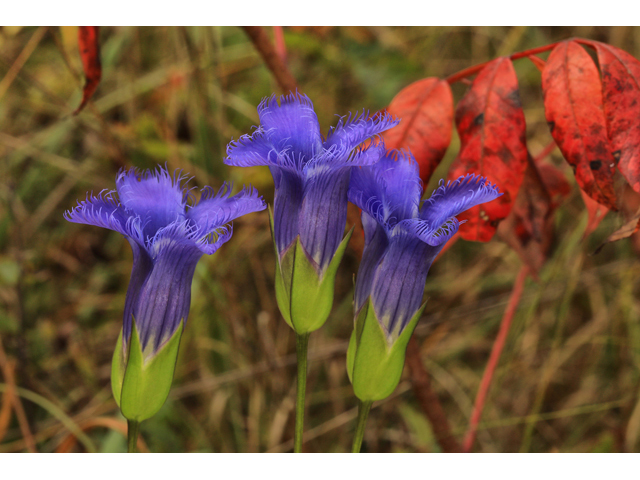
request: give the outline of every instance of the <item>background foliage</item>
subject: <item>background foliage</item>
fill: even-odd
[[[114,187],[115,172],[124,165],[152,169],[158,162],[193,174],[192,185],[218,187],[224,179],[253,184],[272,203],[274,186],[267,168],[236,169],[223,165],[226,144],[258,123],[255,106],[278,88],[250,41],[239,27],[101,28],[103,78],[93,99],[79,116],[70,115],[81,101],[81,68],[75,28],[3,28],[0,32],[0,330],[1,341],[0,451],[25,451],[33,442],[39,451],[73,450],[124,451],[123,424],[109,387],[111,356],[119,330],[132,257],[127,241],[114,232],[64,222],[62,213],[88,192]],[[476,451],[638,451],[640,447],[640,311],[636,238],[607,245],[597,256],[590,255],[623,220],[611,212],[592,236],[582,240],[588,216],[576,187],[556,216],[555,248],[538,281],[528,280],[487,402],[476,446]],[[141,425],[143,439],[151,451],[288,451],[292,446],[295,370],[294,336],[277,311],[273,288],[274,259],[266,211],[236,220],[233,241],[199,263],[193,285],[191,314],[185,332],[171,397],[157,416]],[[575,36],[603,41],[640,57],[640,28],[600,28],[480,27],[476,28],[292,27],[284,29],[289,66],[302,91],[312,99],[324,132],[348,111],[383,109],[400,89],[420,78],[446,75],[496,57]],[[509,247],[496,238],[486,245],[459,241],[432,267],[425,294],[431,298],[416,332],[422,356],[456,436],[464,435],[477,387],[521,260]],[[338,276],[334,311],[326,326],[311,337],[306,451],[348,452],[357,409],[345,368],[345,349],[352,326],[352,276],[359,262],[354,249],[349,249]],[[429,424],[414,396],[407,373],[394,395],[373,408],[365,436],[364,451],[439,451]],[[552,140],[544,118],[539,72],[530,61],[515,61],[526,120],[528,146],[534,157]],[[427,190],[445,175],[460,146],[456,133]],[[550,157],[575,185],[570,169],[556,149]],[[11,407],[13,384],[18,385],[24,416]],[[468,88],[459,83],[452,86],[456,103]],[[82,430],[77,444],[68,432]]]

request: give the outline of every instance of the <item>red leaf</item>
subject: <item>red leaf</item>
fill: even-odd
[[[74,111],[74,115],[80,112],[91,98],[95,92],[101,79],[101,66],[99,52],[99,27],[79,26],[78,38],[80,54],[86,79],[83,91],[83,97],[80,106]]]
[[[564,175],[558,168],[548,163],[536,163],[529,156],[527,169],[513,209],[507,218],[501,222],[498,228],[498,235],[518,253],[524,263],[528,265],[534,278],[537,278],[537,273],[547,260],[554,234],[554,222],[553,213],[560,204],[571,192],[571,188]]]
[[[535,278],[539,270],[544,265],[553,235],[553,222],[549,222],[551,210],[551,200],[548,192],[544,185],[534,162],[529,156],[528,164],[522,184],[511,212],[500,224],[497,230],[499,237],[513,248],[524,263],[528,265]]]
[[[604,108],[611,148],[619,170],[635,191],[640,192],[640,62],[625,51],[616,48],[602,43],[594,42],[602,74],[602,79],[604,98]]]
[[[582,239],[587,238],[590,234],[594,232],[609,210],[606,206],[602,205],[590,197],[580,188],[580,192],[588,213],[588,219]]]
[[[409,148],[420,166],[420,176],[425,185],[443,157],[450,142],[453,122],[453,99],[450,87],[446,81],[435,78],[426,78],[413,83],[399,92],[390,103],[386,111],[402,119],[401,123],[396,127],[384,133],[385,146],[389,149]]]
[[[478,75],[474,81],[471,88],[459,103],[456,110],[456,123],[461,142],[461,149],[449,172],[449,178],[454,179],[467,173],[477,173],[496,183],[504,195],[493,201],[470,209],[459,217],[468,221],[460,227],[460,235],[466,240],[489,241],[495,233],[498,223],[508,215],[511,210],[524,176],[527,165],[527,153],[525,141],[525,120],[521,105],[517,79],[512,63],[508,58],[503,57],[490,62]]]
[[[553,137],[568,163],[573,167],[577,183],[590,197],[611,209],[616,209],[616,199],[613,180],[615,171],[615,163],[607,133],[599,73],[593,61],[586,51],[575,41],[561,42],[551,53],[542,74],[542,83],[546,118]]]

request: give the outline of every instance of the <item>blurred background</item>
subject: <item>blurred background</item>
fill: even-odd
[[[71,116],[82,97],[83,80],[76,27],[2,27],[0,35],[0,451],[125,451],[124,422],[110,392],[111,357],[119,331],[132,262],[131,248],[121,235],[99,228],[68,223],[61,216],[88,193],[114,188],[115,174],[120,167],[154,168],[159,163],[191,173],[191,185],[219,187],[224,179],[256,186],[270,204],[273,200],[273,183],[267,168],[229,168],[222,163],[226,145],[258,124],[256,107],[262,98],[280,90],[243,29],[232,27],[100,28],[102,80],[93,99],[79,115]],[[550,159],[564,170],[574,190],[555,216],[556,234],[552,253],[537,282],[528,278],[485,408],[474,451],[493,452],[618,452],[640,450],[640,304],[638,300],[640,269],[632,239],[608,245],[596,256],[593,250],[624,221],[612,212],[592,235],[582,240],[588,216],[568,166],[556,149]],[[200,260],[193,283],[191,312],[182,342],[172,393],[160,413],[140,426],[147,449],[156,452],[280,452],[292,449],[295,384],[295,339],[276,308],[273,280],[275,264],[266,211],[236,220],[233,239],[214,255]],[[383,109],[402,87],[427,76],[443,77],[493,58],[576,36],[607,42],[640,57],[640,28],[622,27],[543,28],[539,27],[284,27],[288,66],[303,92],[313,100],[323,132],[349,111]],[[496,238],[487,244],[459,241],[432,267],[425,291],[430,300],[416,333],[422,361],[458,441],[464,436],[479,383],[515,278],[523,264],[514,251]],[[353,276],[360,260],[357,246],[349,249],[338,275],[333,313],[325,326],[311,336],[305,450],[311,452],[345,452],[351,447],[357,404],[345,371],[345,352],[352,326]],[[413,391],[407,370],[394,395],[374,406],[367,425],[363,450],[374,452],[440,452],[440,447]],[[552,140],[544,117],[539,72],[528,59],[515,61],[527,123],[529,151],[535,156]],[[456,133],[426,192],[431,191],[459,151]],[[459,82],[453,86],[456,103],[468,88]]]

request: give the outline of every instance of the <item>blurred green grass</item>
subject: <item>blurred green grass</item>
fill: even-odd
[[[93,102],[77,117],[70,116],[81,98],[81,68],[73,29],[2,28],[0,38],[0,85],[7,88],[0,101],[0,336],[8,357],[15,362],[16,385],[51,403],[22,399],[39,451],[55,451],[69,432],[50,403],[79,425],[94,417],[120,418],[109,387],[111,356],[119,330],[131,263],[130,247],[118,233],[64,222],[61,214],[89,191],[111,190],[119,166],[182,168],[193,175],[192,185],[217,187],[226,179],[253,184],[272,203],[273,185],[267,169],[229,168],[222,163],[227,143],[257,125],[256,105],[278,87],[241,29],[230,27],[166,28],[101,28],[103,78]],[[556,215],[557,236],[553,252],[537,283],[529,279],[486,405],[476,447],[477,451],[638,451],[640,447],[640,338],[637,253],[630,239],[609,245],[596,257],[589,254],[623,221],[611,213],[591,237],[581,241],[587,215],[576,189]],[[295,377],[294,336],[278,313],[273,292],[274,258],[265,211],[235,221],[233,240],[198,264],[192,290],[192,305],[170,399],[156,417],[142,424],[142,435],[152,452],[207,451],[219,452],[286,451],[292,444]],[[308,28],[284,28],[290,67],[302,90],[312,99],[324,132],[348,111],[383,109],[401,88],[425,76],[444,76],[494,57],[576,36],[605,41],[640,56],[640,28],[463,27],[411,28],[362,27]],[[426,365],[456,435],[463,436],[473,400],[520,261],[514,252],[496,239],[488,244],[458,242],[432,268],[425,293],[431,298],[416,333]],[[340,452],[349,450],[356,405],[345,371],[345,351],[351,328],[352,277],[359,260],[350,249],[337,279],[335,308],[326,326],[311,337],[306,451]],[[367,428],[364,449],[377,452],[440,451],[406,376],[394,395],[373,409]],[[551,141],[544,119],[539,73],[527,59],[516,62],[527,123],[529,150],[535,155]],[[124,451],[125,441],[116,431],[95,427],[86,434],[98,451]],[[24,451],[27,445],[15,417],[0,444],[0,451]],[[456,137],[431,183],[431,189],[456,155],[458,142]],[[15,64],[31,38],[45,33],[18,70]],[[467,87],[456,83],[453,93],[458,101]],[[551,160],[564,165],[557,150]]]

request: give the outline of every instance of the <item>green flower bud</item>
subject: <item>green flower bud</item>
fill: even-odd
[[[376,316],[370,297],[358,314],[351,337],[347,353],[347,371],[356,396],[363,401],[374,401],[386,398],[393,392],[400,380],[404,365],[407,345],[418,321],[426,305],[426,301],[398,336],[389,336],[382,327]]]
[[[320,271],[316,262],[308,256],[303,247],[298,236],[293,244],[280,257],[274,241],[277,262],[275,285],[277,304],[286,322],[298,335],[307,334],[320,328],[326,321],[331,311],[333,303],[335,279],[337,271],[352,233],[353,228],[341,242],[334,256],[324,272]],[[274,219],[270,216],[272,225]]]
[[[119,336],[113,358],[111,380],[113,394],[122,413],[125,418],[140,422],[153,416],[158,412],[167,399],[173,379],[180,341],[183,330],[183,320],[172,336],[154,352],[150,344],[144,352],[142,348],[134,318],[133,323],[131,337],[128,345],[124,345],[122,331]]]

